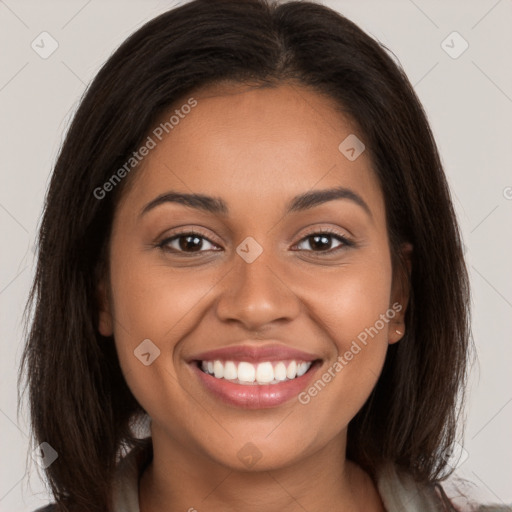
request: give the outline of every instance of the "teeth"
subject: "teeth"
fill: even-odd
[[[238,379],[243,382],[247,382],[250,383],[255,381],[256,371],[255,367],[251,364],[246,362],[241,362],[238,366]]]
[[[298,365],[297,372],[297,376],[301,376],[304,375],[309,368],[308,364],[304,362]]]
[[[272,364],[269,362],[266,362],[258,364],[256,372],[256,381],[260,383],[268,383],[274,380],[274,370]]]
[[[297,371],[297,363],[294,361],[293,361],[288,365],[286,375],[288,379],[292,379],[296,377]]]
[[[286,380],[287,376],[287,370],[286,366],[283,362],[279,362],[274,369],[274,375],[275,379],[279,381],[283,381]]]
[[[202,361],[201,366],[202,370],[216,378],[229,380],[241,384],[274,384],[299,377],[305,374],[311,366],[313,362],[298,362],[294,360],[287,363],[281,361],[276,363],[268,362],[263,362],[256,365],[248,362],[239,362],[238,365],[232,361],[223,362],[219,360],[213,361]]]
[[[231,361],[229,361],[225,363],[224,368],[224,378],[229,380],[233,380],[237,379],[237,368],[235,364]]]
[[[217,360],[215,360],[213,366],[214,376],[217,378],[223,378],[224,374],[224,368],[221,362]]]

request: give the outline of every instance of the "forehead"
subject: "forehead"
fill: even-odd
[[[333,100],[303,87],[287,84],[271,87],[251,87],[243,85],[223,84],[203,88],[177,102],[155,124],[168,127],[160,140],[150,133],[156,144],[145,158],[135,178],[137,184],[128,194],[131,203],[143,203],[168,190],[224,197],[233,211],[255,207],[281,208],[287,199],[311,190],[335,187],[347,187],[362,195],[373,210],[383,209],[383,200],[368,152],[364,150],[355,160],[347,158],[345,141],[364,140],[356,124],[340,112]],[[181,110],[180,106],[189,103],[190,97],[197,102],[194,107]],[[168,124],[172,114],[174,123]]]

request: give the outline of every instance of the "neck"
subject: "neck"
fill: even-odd
[[[140,512],[162,512],[172,510],[221,512],[233,512],[241,510],[245,512],[256,512],[278,510],[282,512],[313,512],[326,510],[378,512],[385,511],[374,484],[368,474],[355,464],[345,459],[346,434],[334,439],[321,450],[297,462],[270,470],[259,470],[242,471],[224,466],[214,461],[205,454],[186,449],[182,444],[173,442],[153,425],[152,433],[153,445],[153,459],[142,475],[139,486]]]

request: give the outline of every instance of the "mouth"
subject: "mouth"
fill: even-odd
[[[190,361],[190,365],[201,384],[212,397],[232,407],[250,409],[264,409],[277,407],[298,397],[299,393],[305,389],[313,379],[316,372],[322,363],[321,359],[305,361],[299,359],[253,362],[240,360],[202,359]]]

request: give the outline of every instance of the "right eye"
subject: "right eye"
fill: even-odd
[[[201,253],[213,250],[211,249],[201,250],[205,241],[213,247],[219,247],[212,242],[201,233],[193,231],[187,231],[168,237],[161,241],[158,245],[162,250],[167,252],[188,254]],[[217,251],[219,249],[212,249]]]

